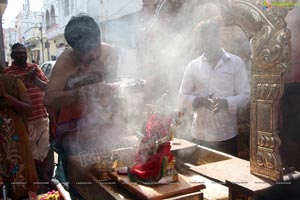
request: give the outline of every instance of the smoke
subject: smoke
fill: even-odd
[[[152,26],[150,30],[140,33],[142,39],[138,41],[137,58],[138,76],[147,80],[147,84],[145,90],[145,102],[151,104],[155,104],[161,97],[167,93],[167,97],[164,97],[165,100],[163,105],[168,106],[175,110],[180,108],[177,98],[178,91],[180,86],[184,71],[188,63],[202,54],[202,47],[200,42],[201,36],[199,31],[199,27],[203,21],[210,19],[216,20],[220,26],[222,38],[221,45],[226,50],[242,57],[249,66],[250,48],[248,40],[246,36],[239,27],[224,27],[220,13],[220,9],[215,5],[206,1],[182,1],[176,4],[169,0],[161,10],[160,16],[157,20],[156,24]],[[190,116],[186,116],[186,122],[185,129],[177,132],[185,138],[189,138],[190,134]]]
[[[88,137],[88,133],[98,136],[94,140],[85,145],[82,138],[77,138],[78,146],[74,145],[77,152],[86,152],[86,148],[97,147],[101,149],[111,149],[139,145],[137,140],[128,141],[124,143],[124,137],[130,135],[137,135],[137,131],[142,127],[142,123],[146,120],[147,112],[156,111],[170,112],[180,109],[177,96],[185,68],[190,61],[200,56],[202,52],[199,40],[201,36],[198,31],[199,25],[202,21],[213,18],[217,18],[221,21],[220,11],[218,7],[208,1],[189,0],[187,1],[160,1],[160,7],[151,11],[145,8],[139,12],[132,14],[132,17],[127,16],[101,25],[103,36],[103,41],[113,44],[119,52],[118,81],[128,82],[133,81],[133,89],[138,83],[138,79],[145,80],[147,83],[135,90],[131,90],[125,87],[111,99],[112,106],[104,106],[95,100],[90,100],[86,104],[85,112],[88,117],[80,123],[80,132]],[[224,38],[222,44],[227,51],[242,55],[249,63],[250,49],[248,41],[246,37],[238,27],[232,28],[222,28]],[[183,126],[176,131],[175,136],[187,139],[191,139],[190,132],[191,122],[192,116],[186,114]],[[148,21],[142,16],[149,16]],[[102,128],[108,124],[112,124],[111,126]]]

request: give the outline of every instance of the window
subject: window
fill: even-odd
[[[48,66],[45,72],[45,75],[48,77],[46,78],[50,78],[52,70],[52,67],[54,67],[50,64],[48,64]]]
[[[51,7],[51,13],[50,11],[51,16],[50,23],[51,21],[51,26],[56,24],[56,19],[54,6],[52,4]]]
[[[64,16],[69,16],[70,12],[70,9],[69,0],[64,0],[64,10],[63,8],[64,12]]]
[[[50,64],[46,63],[42,65],[41,70],[45,73],[46,70],[48,65]]]
[[[50,19],[49,12],[47,9],[46,14],[46,28],[50,28]]]
[[[71,13],[74,12],[74,0],[69,0],[70,2],[70,9]]]

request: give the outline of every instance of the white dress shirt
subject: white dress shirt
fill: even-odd
[[[182,104],[189,112],[194,113],[194,116],[191,131],[194,138],[199,140],[208,141],[221,141],[229,139],[237,135],[237,121],[236,117],[237,109],[247,105],[250,95],[250,88],[247,71],[243,60],[237,56],[229,53],[224,50],[221,58],[218,62],[215,67],[211,66],[204,54],[196,59],[190,62],[185,70],[185,71],[179,92],[179,97]],[[222,108],[219,112],[215,113],[205,107],[201,107],[197,110],[193,112],[192,104],[194,99],[199,96],[206,97],[213,94],[213,97],[218,97],[221,99],[226,99],[228,103],[228,110]]]

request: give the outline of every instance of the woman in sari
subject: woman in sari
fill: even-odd
[[[31,112],[31,103],[23,82],[13,75],[1,74],[2,69],[0,65],[0,188],[5,187],[7,188],[8,196],[14,199],[20,199],[28,196],[28,191],[37,192],[38,188],[37,180],[38,180],[28,138],[28,134],[26,124],[24,120]]]

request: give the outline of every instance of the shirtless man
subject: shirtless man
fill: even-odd
[[[52,75],[48,84],[45,96],[45,103],[51,116],[51,132],[55,134],[55,141],[60,155],[63,162],[64,171],[66,174],[66,166],[68,155],[76,154],[98,145],[97,143],[104,143],[105,132],[112,122],[114,117],[114,112],[113,87],[110,83],[115,77],[118,57],[116,52],[111,45],[102,43],[100,38],[100,30],[96,22],[90,17],[86,15],[80,15],[72,18],[66,26],[64,34],[66,40],[71,47],[66,49],[59,57],[54,67]]]

